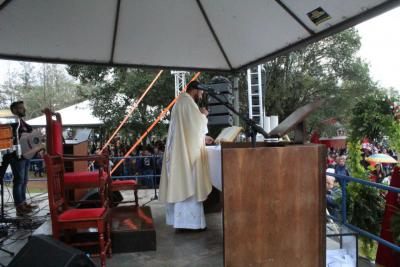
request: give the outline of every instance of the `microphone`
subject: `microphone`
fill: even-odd
[[[211,94],[220,95],[221,93],[217,91],[209,85],[199,83],[196,88],[197,89]]]

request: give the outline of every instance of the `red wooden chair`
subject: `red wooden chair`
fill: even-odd
[[[53,237],[60,240],[61,234],[67,235],[68,231],[76,231],[80,229],[97,228],[99,236],[97,242],[71,243],[71,245],[80,247],[87,246],[91,246],[98,243],[100,248],[101,267],[106,267],[106,256],[111,257],[111,238],[110,234],[111,226],[111,222],[108,208],[106,207],[83,209],[69,209],[68,205],[65,198],[64,179],[64,162],[62,156],[51,156],[47,154],[44,157],[47,169],[48,187],[48,195],[52,226]]]
[[[120,203],[125,203],[132,202],[132,201],[113,202],[113,192],[120,191],[128,190],[132,190],[134,194],[134,200],[135,204],[138,208],[139,205],[138,200],[138,190],[137,181],[135,180],[125,180],[111,179],[111,175],[108,181],[109,181],[108,185],[109,191],[109,196],[108,198],[111,206],[115,206]]]
[[[108,197],[107,188],[110,182],[110,178],[108,164],[109,161],[107,156],[103,155],[92,155],[84,156],[64,155],[63,146],[62,125],[61,114],[52,112],[49,108],[42,110],[46,117],[46,131],[47,137],[46,141],[47,147],[47,153],[50,155],[58,155],[63,156],[64,161],[70,161],[74,162],[79,161],[92,162],[96,161],[99,166],[99,171],[82,171],[64,172],[64,187],[68,190],[82,188],[80,189],[98,188],[102,204],[105,205]]]
[[[136,206],[139,206],[138,199],[137,180],[112,180],[111,183],[110,190],[111,188],[110,193],[117,191],[129,190],[133,190],[134,194],[134,201]],[[109,197],[111,203],[112,201],[112,197],[113,196]],[[115,204],[117,203],[113,203],[111,204]]]

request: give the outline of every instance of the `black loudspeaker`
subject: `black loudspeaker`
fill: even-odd
[[[229,109],[214,98],[209,96],[208,99],[208,106],[209,110],[208,121],[208,125],[212,136],[215,131],[217,135],[221,130],[227,126],[232,126],[234,122],[233,119],[232,113]],[[233,105],[234,103],[233,86],[229,79],[221,76],[217,76],[212,78],[211,82],[209,85],[213,90],[221,94],[217,97],[224,102]]]
[[[90,259],[81,251],[65,244],[48,236],[42,235],[35,236],[32,236],[28,242],[18,253],[9,264],[8,267],[94,267],[96,266],[91,259]]]

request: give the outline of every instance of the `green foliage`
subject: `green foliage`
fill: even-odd
[[[347,186],[347,216],[348,222],[362,229],[377,235],[379,235],[383,214],[385,202],[379,191],[377,189],[356,183],[349,183]],[[351,176],[366,180],[368,180],[368,171],[364,169],[360,162],[362,161],[361,150],[361,141],[351,141],[347,143],[348,153],[346,164],[349,169]],[[367,256],[371,258],[373,257],[374,242],[371,239],[361,236],[362,252]]]
[[[370,78],[368,65],[355,55],[360,47],[360,37],[355,29],[350,29],[341,33],[331,36],[320,41],[286,55],[278,57],[271,61],[266,63],[267,77],[265,109],[268,115],[279,115],[282,120],[289,115],[297,108],[317,99],[327,99],[324,107],[313,113],[308,119],[309,132],[316,128],[327,134],[332,134],[332,129],[328,129],[329,125],[322,124],[321,122],[332,117],[337,118],[342,124],[346,124],[352,107],[356,101],[356,97],[371,93],[377,88]]]
[[[389,146],[393,149],[398,152],[400,152],[400,126],[399,122],[395,121],[392,121],[392,124],[388,132],[389,142]]]
[[[348,204],[347,209],[348,222],[356,226],[373,234],[380,235],[381,225],[383,218],[385,202],[384,198],[381,196],[381,192],[377,189],[356,183],[349,183],[347,190],[348,197],[347,204]],[[374,246],[373,240],[362,236],[360,236],[363,245],[361,247],[365,255],[371,255],[371,251]]]
[[[138,99],[159,71],[127,68],[110,68],[94,66],[69,65],[67,69],[69,74],[79,79],[83,85],[93,88],[92,90],[86,92],[85,97],[90,99],[93,106],[94,114],[100,118],[105,122],[105,128],[111,132],[116,128],[127,113],[133,103],[134,99]],[[174,98],[174,76],[169,71],[165,71],[140,104],[137,111],[133,113],[131,117],[124,126],[121,131],[122,136],[134,140],[145,131],[161,112]],[[159,123],[154,129],[151,134],[159,137],[166,135],[169,126],[165,123]],[[212,77],[220,75],[221,73],[209,72],[202,74],[199,78],[200,82],[208,83]],[[195,73],[189,73],[187,77],[192,77]],[[233,76],[225,76],[233,81]]]
[[[400,125],[394,120],[393,111],[391,104],[393,100],[389,100],[383,93],[377,92],[372,93],[357,99],[358,101],[352,110],[350,122],[350,140],[348,143],[348,151],[349,155],[347,163],[352,176],[363,179],[368,179],[368,171],[363,168],[360,162],[362,158],[361,155],[361,140],[366,137],[371,141],[376,142],[381,141],[385,136],[389,136],[389,143],[392,148],[400,152]],[[382,192],[376,188],[370,187],[356,183],[350,183],[347,188],[348,196],[348,204],[347,211],[349,223],[353,224],[360,228],[376,235],[379,235],[385,207],[385,200],[382,196]],[[372,257],[372,251],[374,248],[374,244],[372,240],[361,236],[362,242],[361,248],[366,256]]]
[[[361,142],[349,141],[347,144],[348,156],[346,161],[346,165],[349,170],[350,174],[354,177],[355,177],[366,180],[368,179],[368,173],[360,163],[362,159],[361,150]]]
[[[367,245],[364,243],[365,239],[359,239],[358,245],[359,249],[359,256],[370,259],[372,261],[376,260],[375,259],[378,247],[378,242],[374,241],[371,242],[374,244],[370,245],[371,244]],[[364,248],[368,247],[368,249],[367,250]],[[370,240],[366,241],[369,242],[369,241]]]
[[[18,100],[24,100],[27,111],[27,119],[43,115],[41,110],[47,107],[57,110],[79,102],[83,100],[81,93],[87,90],[86,86],[77,85],[73,79],[67,75],[64,66],[53,64],[35,64],[27,62],[15,63],[6,76],[5,82],[0,85],[2,96],[0,104],[2,108],[7,108],[11,102]]]
[[[265,63],[266,71],[266,111],[269,115],[274,114],[278,115],[283,119],[299,107],[318,98],[330,98],[329,102],[309,119],[310,128],[321,127],[320,122],[326,118],[335,117],[345,120],[354,97],[375,90],[375,86],[370,78],[367,64],[357,57],[356,53],[360,47],[360,38],[356,30],[351,29],[330,37],[299,50]],[[95,114],[106,120],[106,127],[115,128],[115,124],[123,117],[126,109],[130,104],[130,100],[138,96],[145,88],[155,74],[151,71],[134,69],[71,65],[68,69],[69,74],[79,79],[82,83],[96,89],[89,92],[86,96],[92,100]],[[149,94],[144,101],[144,105],[155,107],[165,106],[173,97],[173,79],[172,75],[164,73],[161,79],[166,82],[156,82],[156,87],[152,91],[158,94]],[[147,128],[145,124],[155,118],[150,114],[146,114],[145,107],[141,107],[140,116],[131,119],[126,127],[137,134],[143,129]],[[245,73],[236,73],[240,78],[239,86],[240,102],[240,108],[242,112],[247,112],[247,90]],[[200,80],[206,82],[219,73],[202,73]]]
[[[157,74],[159,71],[155,71],[126,68],[109,68],[93,66],[70,65],[67,69],[69,74],[73,75],[80,80],[82,84],[94,88],[86,92],[85,97],[91,100],[94,114],[103,120],[105,124],[105,128],[111,133],[120,123],[132,106],[135,100],[139,98]],[[126,137],[131,139],[135,139],[144,132],[174,97],[174,77],[168,72],[164,72],[145,97],[131,117],[121,130],[121,134]],[[159,123],[153,131],[154,135],[162,136],[166,134],[168,126],[164,123]]]
[[[359,102],[354,107],[352,111],[352,116],[350,122],[351,128],[350,135],[350,139],[355,141],[357,140],[361,140],[366,137],[372,142],[378,142],[382,140],[384,136],[391,132],[394,120],[392,108],[389,99],[381,93],[377,93],[365,96],[359,99]]]

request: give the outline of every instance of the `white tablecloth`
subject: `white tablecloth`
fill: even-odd
[[[221,165],[222,167],[221,160],[221,147],[219,146],[206,146],[207,153],[208,157],[210,174],[211,181],[213,186],[217,188],[218,190],[222,191],[222,172]]]

